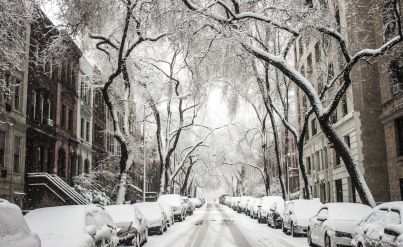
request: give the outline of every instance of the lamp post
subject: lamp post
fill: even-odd
[[[156,105],[160,103],[174,99],[185,99],[191,94],[186,94],[186,95],[170,98],[165,99],[155,102],[152,104],[148,104],[144,103],[143,106],[143,151],[143,202],[147,201],[146,200],[146,127],[145,129],[146,121],[146,108]]]

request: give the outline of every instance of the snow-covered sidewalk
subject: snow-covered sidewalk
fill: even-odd
[[[211,203],[207,203],[204,207],[195,211],[194,215],[187,217],[184,222],[177,222],[161,236],[156,235],[149,237],[149,241],[143,247],[222,247],[230,247],[234,246],[251,247],[304,247],[308,246],[305,237],[294,238],[283,234],[281,230],[269,228],[266,224],[259,224],[258,222],[243,214],[238,214],[231,209],[222,205]]]

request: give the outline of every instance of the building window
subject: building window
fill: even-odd
[[[395,120],[396,131],[397,147],[397,155],[399,156],[403,156],[403,117],[401,117]]]
[[[84,163],[84,173],[88,174],[89,172],[90,174],[90,166],[89,161],[87,158]]]
[[[347,136],[344,136],[344,141],[349,149],[350,148],[351,148],[350,136],[349,135],[345,135]]]
[[[343,202],[343,195],[342,180],[340,179],[336,180],[335,181],[336,197],[336,201],[339,202]]]
[[[80,136],[83,140],[84,138],[84,129],[85,131],[84,127],[85,128],[84,124],[84,120],[85,119],[81,118],[80,132]]]
[[[65,153],[63,149],[60,149],[58,153],[58,176],[64,178],[66,174],[66,158]]]
[[[33,116],[33,119],[37,118],[36,117],[36,105],[37,95],[36,91],[33,91],[32,96],[32,100],[33,114],[32,112]]]
[[[66,121],[66,106],[64,105],[62,105],[61,118],[61,127],[65,127]]]
[[[312,170],[311,165],[311,161],[310,157],[307,157],[306,160],[306,168],[309,176],[311,173],[311,168]]]
[[[335,164],[334,164],[336,167],[341,165],[341,158],[337,152],[336,151],[335,149],[334,152]]]
[[[73,111],[71,110],[69,110],[68,121],[68,131],[72,131],[73,129]]]
[[[13,155],[14,161],[14,172],[20,172],[20,162],[21,144],[21,137],[17,136],[15,136],[14,145],[14,157]]]
[[[20,110],[20,90],[21,86],[20,88],[21,81],[17,80],[19,81],[16,81],[14,96],[14,107],[16,110]]]
[[[5,137],[6,136],[4,131],[0,131],[0,167],[5,167]]]
[[[312,136],[316,135],[317,133],[317,125],[316,120],[315,118],[311,120],[311,130]]]
[[[346,116],[348,113],[348,104],[346,94],[342,97],[341,101],[342,99],[342,106],[343,116]]]
[[[88,122],[86,122],[86,141],[89,142],[90,136],[89,138],[90,134],[90,123]]]
[[[403,92],[403,55],[401,55],[399,59],[395,59],[395,60],[391,62],[390,68],[391,80],[391,84],[390,82],[391,87],[392,95],[395,95]]]

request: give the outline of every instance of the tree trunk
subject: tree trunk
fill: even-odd
[[[377,206],[376,205],[375,201],[372,195],[361,171],[358,166],[354,161],[348,147],[346,145],[340,138],[331,125],[328,119],[319,119],[320,124],[323,132],[324,132],[328,139],[333,145],[333,147],[338,155],[340,156],[343,161],[347,171],[351,179],[352,184],[357,191],[359,195],[362,202],[363,203],[373,207]]]
[[[117,193],[116,204],[123,204],[125,201],[127,187],[127,183],[128,173],[134,161],[134,154],[130,152],[126,154],[128,155],[123,155],[122,153],[122,157],[126,157],[125,167],[123,171],[124,172],[121,172],[119,180],[119,185]]]
[[[187,170],[186,171],[185,178],[180,190],[180,194],[183,195],[185,195],[187,187],[188,187],[188,182],[192,168],[193,165],[192,160],[190,157],[190,164]]]
[[[280,154],[279,147],[279,143],[277,129],[275,122],[274,116],[272,111],[269,107],[268,111],[272,127],[274,139],[275,154],[276,156],[278,172],[279,181],[281,188],[282,192],[282,196],[285,201],[286,199],[286,195],[283,181],[282,174]]]

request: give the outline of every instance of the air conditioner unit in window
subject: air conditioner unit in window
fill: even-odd
[[[54,124],[54,123],[52,119],[47,119],[47,125],[51,126],[52,128]]]
[[[403,83],[398,83],[394,85],[393,86],[392,90],[394,95],[395,94],[396,94],[400,92],[403,92]]]

